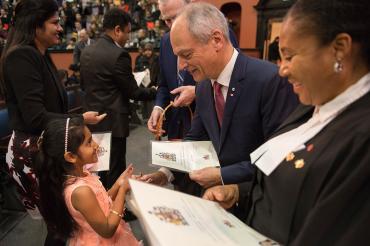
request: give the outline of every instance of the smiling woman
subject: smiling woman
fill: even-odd
[[[57,14],[58,6],[54,0],[20,0],[15,6],[13,24],[10,28],[7,43],[3,51],[1,59],[1,85],[5,94],[6,106],[8,107],[9,123],[13,131],[9,144],[6,159],[10,174],[16,182],[23,204],[32,217],[40,219],[38,184],[34,170],[34,156],[38,149],[37,144],[37,139],[49,121],[56,118],[66,118],[72,116],[67,114],[68,103],[66,93],[58,77],[56,68],[47,52],[47,48],[59,43],[59,33],[63,31],[59,23],[59,19]],[[105,116],[100,116],[95,112],[87,112],[82,115],[71,115],[73,116],[83,118],[85,122],[93,124],[98,122]],[[47,241],[51,244],[58,246],[58,242]]]
[[[36,32],[35,43],[38,49],[44,54],[47,48],[56,45],[60,42],[59,36],[62,32],[63,30],[60,24],[59,23],[59,17],[57,11],[54,16],[52,16],[47,20],[45,21],[43,26],[42,27],[38,27],[36,28]]]

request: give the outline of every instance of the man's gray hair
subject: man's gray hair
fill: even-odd
[[[188,29],[192,36],[202,43],[207,43],[211,37],[213,31],[216,29],[220,30],[226,39],[229,40],[229,30],[228,23],[223,13],[213,5],[206,3],[198,2],[187,5],[181,14],[184,18],[188,26]]]

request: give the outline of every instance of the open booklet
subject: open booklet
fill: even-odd
[[[139,219],[145,233],[152,246],[186,246],[191,245],[214,246],[223,246],[246,245],[250,246],[273,245],[280,245],[262,235],[246,225],[221,207],[217,203],[209,201],[183,193],[175,191],[130,179],[131,195],[127,200],[127,204],[130,210],[132,210]]]
[[[152,164],[169,168],[185,172],[189,172],[207,167],[221,167],[216,153],[212,144],[212,142],[208,141],[152,141]]]
[[[142,85],[147,88],[151,81],[150,78],[150,73],[149,69],[147,69],[141,72],[134,72],[133,74],[138,86]]]

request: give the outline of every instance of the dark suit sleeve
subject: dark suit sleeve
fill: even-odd
[[[128,98],[136,100],[152,100],[155,98],[156,90],[153,88],[144,88],[138,87],[137,83],[132,73],[131,58],[127,52],[122,52],[117,61],[114,68],[114,78],[123,93],[128,96]]]
[[[162,37],[160,44],[160,48],[159,61],[160,72],[158,78],[158,85],[156,99],[155,105],[164,108],[169,104],[170,100],[170,92],[168,87],[168,83],[164,75],[166,69],[164,66],[163,62],[165,59],[165,54],[164,41]]]
[[[70,117],[66,114],[48,112],[45,107],[44,95],[46,92],[44,87],[45,83],[51,82],[53,81],[43,81],[43,76],[42,72],[43,62],[41,56],[38,54],[31,48],[23,48],[12,51],[7,57],[4,66],[4,73],[9,79],[10,84],[9,85],[14,93],[22,118],[27,126],[33,129],[40,131],[44,129],[46,125],[51,119],[60,118],[65,118]]]
[[[73,64],[80,64],[80,60],[81,52],[80,44],[78,43],[77,43],[73,51]]]
[[[224,184],[237,184],[242,182],[251,181],[253,177],[254,171],[254,167],[252,166],[250,161],[243,161],[227,166],[221,168],[221,174]]]
[[[261,109],[262,121],[263,127],[264,139],[268,139],[272,134],[285,120],[289,115],[297,106],[299,104],[297,96],[294,93],[291,84],[285,79],[276,74],[271,81],[267,82],[264,87],[262,96]]]

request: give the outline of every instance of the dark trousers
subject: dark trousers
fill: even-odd
[[[122,138],[112,137],[111,147],[110,160],[110,169],[109,171],[99,172],[99,175],[104,186],[107,189],[111,188],[112,186],[118,178],[126,168],[126,157],[125,159],[126,151],[126,138]]]

